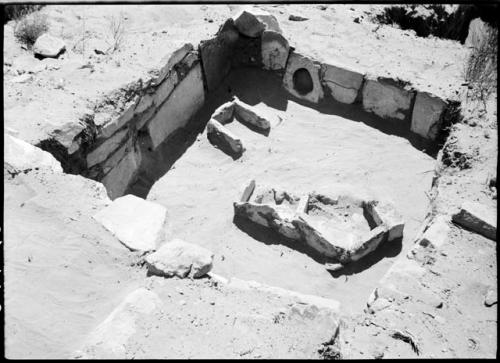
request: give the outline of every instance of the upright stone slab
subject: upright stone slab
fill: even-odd
[[[123,129],[107,139],[88,154],[86,158],[87,162],[87,167],[91,167],[106,160],[108,156],[121,146],[125,141],[128,133],[128,129]]]
[[[239,33],[235,27],[232,19],[228,19],[219,30],[215,38],[200,42],[199,48],[206,82],[206,87],[209,92],[213,91],[220,83],[229,72],[231,67],[231,59],[234,45],[237,41],[239,37]]]
[[[446,106],[446,103],[441,99],[435,96],[425,92],[418,92],[416,96],[415,102],[412,115],[411,126],[411,131],[418,134],[423,137],[431,140],[435,140],[440,130],[441,124],[441,117]]]
[[[167,216],[167,211],[163,206],[129,194],[125,196],[115,199],[111,204],[96,214],[93,218],[100,223],[115,236],[128,248],[133,251],[138,251],[145,252],[155,250],[164,237],[164,232]]]
[[[146,126],[152,142],[153,148],[157,147],[169,136],[176,130],[185,126],[191,118],[199,109],[204,104],[204,92],[201,68],[200,63],[193,68],[174,90],[167,100],[163,104],[154,117],[150,120]]]
[[[363,82],[364,75],[361,73],[347,68],[329,64],[321,64],[321,81],[330,91],[332,96],[336,101],[347,104],[351,104],[355,102]]]
[[[134,149],[124,156],[122,160],[105,175],[101,181],[105,186],[110,199],[115,199],[123,195],[136,176],[140,166],[141,160],[141,155],[139,151]]]
[[[383,79],[375,79],[367,79],[364,85],[362,93],[363,97],[363,107],[366,111],[374,113],[382,118],[404,120],[409,119],[409,113],[413,96],[413,92],[406,90],[402,87],[398,86],[395,81],[391,81]]]
[[[290,48],[289,44],[286,38],[280,33],[276,31],[272,30],[266,30],[262,33],[261,46],[263,68],[267,70],[272,70],[276,71],[281,70],[285,70]]]
[[[294,52],[290,52],[283,82],[285,89],[294,96],[301,99],[314,103],[318,103],[323,97],[323,91],[319,75],[320,67],[319,63],[315,62],[309,58]]]

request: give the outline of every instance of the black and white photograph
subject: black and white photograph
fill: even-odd
[[[4,193],[0,242],[3,255],[1,275],[4,358],[10,359],[300,359],[388,359],[497,358],[497,212],[498,120],[497,85],[499,2],[457,3],[312,2],[232,1],[171,2],[56,1],[41,2],[1,1],[3,20],[3,113]]]

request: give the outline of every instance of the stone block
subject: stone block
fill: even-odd
[[[395,239],[403,237],[404,225],[404,221],[402,217],[395,209],[393,205],[387,202],[372,201],[368,201],[363,204],[366,211],[371,217],[377,226],[383,226],[387,227],[388,235],[387,240],[391,241]]]
[[[155,250],[163,240],[166,231],[164,231],[167,218],[167,210],[163,206],[129,194],[125,196],[115,199],[111,204],[96,214],[93,218],[100,223],[115,236],[128,248],[133,251],[138,251],[145,252]]]
[[[207,136],[210,142],[229,155],[234,158],[237,158],[241,156],[245,150],[241,140],[220,123],[214,119],[211,119],[207,124]]]
[[[461,207],[459,212],[453,215],[452,218],[453,222],[474,232],[496,241],[497,217],[497,213],[496,209],[485,207],[487,206],[474,202],[464,202]]]
[[[276,31],[281,32],[277,19],[272,15],[266,12],[255,10],[257,9],[244,8],[246,9],[241,10],[238,14],[234,16],[234,23],[239,32],[245,36],[254,38],[258,37],[267,29]]]
[[[113,152],[117,149],[124,143],[126,138],[128,134],[128,129],[123,129],[107,139],[88,154],[86,158],[87,162],[87,167],[89,168],[93,166],[106,160],[112,152]]]
[[[266,118],[259,114],[257,110],[253,107],[241,101],[235,96],[233,101],[234,107],[234,113],[237,119],[245,124],[249,125],[266,134],[268,134],[270,130],[270,122]]]
[[[173,91],[168,99],[164,102],[159,110],[147,124],[147,129],[152,141],[153,148],[157,147],[171,135],[176,130],[185,126],[196,112],[200,109],[204,102],[204,93],[202,76],[200,63],[195,66]]]
[[[318,103],[323,97],[323,90],[319,75],[320,68],[320,64],[307,57],[301,55],[295,52],[290,52],[284,77],[283,82],[285,89],[294,96],[301,99],[314,103]]]
[[[183,241],[179,239],[175,239],[170,242],[164,244],[155,252],[147,256],[146,260],[150,274],[168,277],[176,276],[182,278],[188,277],[195,278],[199,278],[204,276],[212,269],[213,259],[213,253],[206,249],[197,245]]]
[[[441,117],[446,107],[446,103],[440,98],[425,92],[418,92],[416,96],[411,122],[411,131],[418,134],[423,137],[431,140],[435,140],[440,130],[441,124]]]
[[[362,94],[363,98],[362,102],[364,110],[375,114],[382,118],[404,120],[409,119],[409,113],[414,92],[410,91],[398,86],[395,82],[390,82],[379,79],[367,79],[363,87]]]
[[[263,68],[267,70],[283,70],[286,68],[287,60],[289,55],[290,47],[288,42],[286,38],[280,33],[275,31],[270,30],[266,30],[262,33],[261,46]]]
[[[326,87],[330,90],[332,96],[336,101],[347,104],[351,104],[354,103],[361,88],[364,76],[362,73],[342,67],[329,64],[321,64],[321,80]]]

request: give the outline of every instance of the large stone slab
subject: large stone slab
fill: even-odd
[[[95,328],[86,339],[82,348],[73,355],[73,358],[88,359],[127,359],[127,345],[129,340],[137,331],[141,320],[152,314],[162,306],[162,302],[158,295],[152,291],[143,288],[139,288],[128,295],[111,313],[104,321]]]
[[[89,168],[95,165],[104,161],[117,149],[124,143],[126,138],[128,134],[128,129],[123,129],[113,135],[98,146],[88,154],[86,158],[87,162],[87,167]]]
[[[212,115],[211,118],[219,122],[223,125],[228,123],[232,121],[234,114],[234,102],[230,101],[232,102],[227,102],[217,108]]]
[[[290,52],[285,74],[283,79],[283,83],[286,90],[294,96],[301,99],[314,103],[318,103],[323,97],[323,91],[319,75],[320,67],[319,63],[316,62],[309,58],[295,52]]]
[[[497,213],[496,209],[489,208],[481,204],[473,202],[464,202],[461,207],[459,212],[453,215],[452,218],[453,222],[472,231],[482,235],[492,240],[496,241],[497,217]]]
[[[330,64],[321,64],[321,80],[325,86],[329,89],[333,98],[337,101],[343,103],[350,104],[354,103],[358,96],[358,94],[362,85],[364,76],[361,72]]]
[[[132,150],[125,155],[122,160],[106,174],[101,181],[106,188],[109,198],[113,200],[123,195],[126,191],[128,187],[134,180],[140,167],[141,159],[141,155],[139,150]]]
[[[363,203],[363,206],[371,217],[377,226],[383,225],[387,227],[388,233],[388,240],[391,241],[395,239],[402,238],[404,229],[404,222],[403,218],[396,210],[392,204],[388,202],[374,201],[368,201]]]
[[[33,49],[34,54],[43,57],[47,57],[56,58],[64,51],[66,47],[64,42],[62,39],[52,36],[47,33],[44,33],[36,39]]]
[[[363,87],[362,93],[363,99],[362,101],[363,107],[366,111],[371,112],[383,118],[403,120],[409,119],[409,113],[413,96],[413,92],[406,90],[395,83],[380,79],[367,79]]]
[[[228,19],[214,38],[200,42],[199,49],[203,67],[203,71],[205,78],[207,91],[209,92],[214,90],[227,75],[231,68],[231,59],[234,45],[237,41],[239,37],[239,33],[235,27],[232,19]]]
[[[215,119],[211,119],[207,124],[207,136],[210,142],[232,157],[234,158],[238,158],[242,155],[245,150],[242,143],[241,139],[235,135]]]
[[[261,46],[263,68],[267,70],[272,70],[276,71],[281,70],[285,70],[289,54],[290,48],[289,44],[286,38],[280,33],[276,31],[270,30],[266,30],[262,33]]]
[[[176,276],[182,278],[190,277],[191,278],[199,278],[204,276],[212,269],[213,257],[214,256],[212,252],[200,246],[177,239],[175,239],[163,245],[155,252],[146,256],[146,260],[150,274],[168,277]]]
[[[441,124],[441,117],[446,107],[446,102],[437,97],[425,92],[418,92],[416,96],[411,122],[411,131],[418,134],[423,137],[431,140],[435,140],[440,130]]]
[[[61,172],[63,171],[60,163],[49,153],[22,140],[8,134],[4,134],[4,165],[10,173],[17,173],[37,168],[44,168],[49,169],[55,172]]]
[[[157,147],[169,136],[176,130],[185,126],[191,118],[199,109],[204,104],[204,89],[201,69],[201,65],[199,64],[193,68],[174,90],[170,96],[163,104],[154,117],[150,120],[146,126],[152,142],[153,148]]]
[[[133,251],[138,251],[145,252],[155,250],[164,237],[167,214],[165,207],[132,195],[127,195],[116,199],[108,206],[92,217],[100,223],[115,236],[128,248]]]

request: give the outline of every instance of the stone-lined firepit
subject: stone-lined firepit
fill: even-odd
[[[245,189],[240,201],[234,203],[235,215],[248,219],[256,223],[274,230],[287,238],[305,243],[327,259],[337,261],[343,264],[358,260],[376,249],[381,243],[398,239],[403,236],[404,222],[402,218],[390,203],[369,199],[341,191],[335,191],[327,195],[314,192],[308,193],[299,197],[287,191],[263,185],[257,185],[253,179]]]

